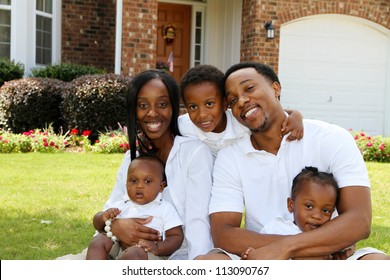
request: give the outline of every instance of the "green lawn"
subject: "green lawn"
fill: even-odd
[[[30,153],[26,154],[0,154],[0,214],[3,219],[3,229],[0,233],[0,259],[40,260],[51,259],[70,253],[77,253],[87,246],[94,232],[91,221],[94,214],[101,209],[109,194],[115,182],[117,170],[123,158],[123,154],[93,154],[75,153],[49,154]],[[390,164],[367,163],[372,184],[373,214],[373,221],[372,234],[370,238],[359,243],[357,247],[372,246],[390,253],[390,214],[388,210],[390,199]]]

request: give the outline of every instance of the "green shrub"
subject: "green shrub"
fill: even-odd
[[[87,75],[76,79],[69,83],[65,92],[62,107],[62,113],[64,121],[64,126],[66,130],[70,130],[76,128],[81,131],[88,130],[92,131],[90,137],[91,141],[98,139],[98,133],[107,130],[114,130],[118,128],[118,123],[123,124],[126,122],[126,115],[125,108],[126,96],[131,77],[112,74],[107,74],[103,75]]]
[[[66,83],[59,80],[42,78],[22,78],[24,79],[15,80],[8,82],[0,88],[0,128],[8,129],[15,133],[19,133],[33,129],[39,129],[47,127],[49,124],[53,124],[55,131],[59,131],[61,124],[60,103],[61,105],[61,92]]]
[[[2,58],[0,58],[0,87],[7,81],[9,81],[22,78],[24,74],[24,65],[20,63],[15,63],[12,59],[12,61],[8,59]]]
[[[97,67],[74,64],[61,63],[63,64],[49,65],[43,68],[36,68],[32,69],[32,72],[31,76],[34,77],[50,78],[62,80],[62,81],[69,82],[78,77],[86,75],[99,74],[104,74],[106,70],[95,68]]]

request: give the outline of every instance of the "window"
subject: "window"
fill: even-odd
[[[203,7],[197,7],[194,14],[194,46],[193,61],[194,65],[197,65],[202,63],[203,58],[203,54],[204,42],[203,44],[204,38],[204,31],[203,33],[204,25],[204,12]]]
[[[6,58],[10,59],[11,37],[11,0],[0,0],[0,58]]]
[[[52,0],[36,0],[36,63],[46,65],[51,64],[52,60],[52,12],[53,14]]]

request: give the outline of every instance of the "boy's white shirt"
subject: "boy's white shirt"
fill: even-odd
[[[165,240],[165,232],[171,228],[184,225],[179,215],[173,205],[169,202],[163,199],[162,198],[162,193],[159,193],[156,198],[152,201],[146,204],[138,204],[132,201],[127,194],[123,196],[123,200],[113,203],[112,207],[120,209],[121,213],[116,218],[147,218],[151,216],[153,217],[150,223],[144,225],[158,230]]]
[[[187,250],[189,260],[199,255],[207,253],[213,246],[210,229],[208,207],[211,193],[213,162],[213,158],[210,151],[206,145],[195,138],[176,136],[166,164],[165,173],[166,173],[168,186],[163,191],[163,199],[173,204],[184,224],[183,228],[185,236],[182,246],[172,257],[180,254],[182,258],[187,258]],[[127,151],[117,173],[117,180],[109,198],[103,208],[105,210],[112,207],[113,203],[122,200],[123,196],[127,194],[126,186],[127,170],[130,163],[130,152]]]
[[[195,137],[205,143],[210,149],[214,157],[215,158],[219,150],[233,143],[238,139],[241,139],[244,135],[249,133],[249,129],[240,124],[232,114],[231,110],[229,109],[225,111],[227,119],[226,130],[220,133],[209,132],[205,132],[196,126],[191,120],[188,113],[180,116],[178,122],[180,131],[183,136]]]

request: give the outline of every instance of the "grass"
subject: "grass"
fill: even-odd
[[[109,194],[115,182],[117,170],[123,158],[123,154],[97,154],[73,153],[51,154],[29,153],[25,154],[0,154],[0,214],[3,220],[2,232],[0,230],[0,260],[37,260],[54,259],[59,256],[71,253],[78,253],[88,245],[94,232],[91,220],[94,214],[101,209]],[[390,164],[382,163],[367,163],[372,185],[373,216],[372,233],[370,239],[359,242],[358,247],[370,246],[383,250],[390,255],[390,214],[388,210],[390,198]]]
[[[88,244],[92,237],[94,230],[91,222],[94,214],[101,209],[106,201],[115,182],[117,170],[124,154],[113,154],[109,155],[99,154],[70,153],[52,154],[26,153],[28,154],[0,154],[0,214],[3,219],[3,229],[0,233],[0,259],[20,259],[24,260],[41,259],[51,259],[70,253],[77,253]]]

